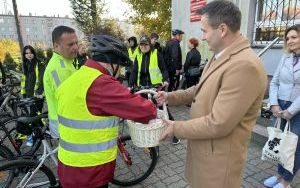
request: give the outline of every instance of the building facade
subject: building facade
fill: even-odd
[[[272,76],[278,64],[280,59],[284,52],[282,38],[286,29],[287,28],[292,25],[300,23],[300,4],[299,0],[230,0],[233,2],[240,8],[242,15],[241,33],[248,38],[251,43],[253,49],[258,53],[278,36],[280,39],[277,43],[263,54],[261,58],[268,74],[268,75]],[[181,29],[186,32],[184,39],[181,43],[184,55],[188,52],[187,44],[189,37],[195,37],[201,40],[202,33],[200,27],[200,21],[194,14],[194,9],[198,9],[206,3],[213,1],[211,0],[188,0],[184,1],[180,0],[172,0],[172,29]],[[200,51],[202,55],[202,59],[209,59],[212,55],[207,49],[207,44],[203,41],[200,46]]]
[[[52,47],[51,34],[53,30],[56,26],[63,25],[71,27],[75,29],[79,39],[83,39],[84,35],[78,28],[76,24],[75,20],[67,17],[56,17],[38,16],[34,16],[31,15],[27,16],[20,16],[21,33],[22,33],[24,45],[29,45],[39,46],[43,48],[47,48]],[[14,15],[0,15],[0,39],[7,39],[18,40],[18,39]]]

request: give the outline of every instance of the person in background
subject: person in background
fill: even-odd
[[[81,43],[81,45],[80,43],[78,47],[77,62],[78,65],[77,69],[79,69],[83,64],[84,66],[84,64],[88,58],[87,55],[86,51],[86,47],[85,44]]]
[[[135,59],[139,52],[138,47],[137,38],[133,36],[128,39],[129,46],[128,51],[129,58],[133,63]],[[127,79],[129,83],[130,76],[132,71],[133,65],[131,66],[125,67],[126,71],[126,77],[125,75],[126,81]]]
[[[164,50],[164,58],[166,66],[168,71],[169,79],[169,84],[168,91],[170,92],[174,90],[177,90],[178,86],[179,86],[180,74],[182,70],[182,54],[181,50],[180,43],[182,40],[184,32],[178,29],[174,29],[173,31],[172,29],[172,34],[173,38],[169,41],[168,41]],[[175,135],[172,140],[173,144],[175,145],[180,143],[180,139],[178,139]]]
[[[139,52],[134,61],[133,69],[131,75],[129,83],[129,87],[140,86],[151,86],[160,84],[163,86],[168,86],[169,77],[164,63],[163,56],[159,53],[157,49],[153,48],[151,44],[150,38],[145,35],[140,38]]]
[[[156,49],[157,49],[159,53],[163,53],[163,51],[162,46],[161,48],[159,41],[158,43],[159,37],[160,36],[156,33],[154,32],[152,33],[151,33],[150,37],[151,41],[151,45]]]
[[[172,34],[173,38],[169,41],[167,43],[164,52],[164,57],[165,63],[167,67],[170,80],[170,84],[168,90],[169,91],[177,90],[178,86],[179,86],[180,74],[182,71],[182,54],[181,50],[180,43],[182,40],[184,32],[178,29],[174,29],[176,30],[172,30]]]
[[[282,57],[270,83],[269,97],[271,108],[272,114],[276,117],[282,118],[281,123],[281,129],[283,130],[288,119],[290,121],[291,131],[300,137],[300,64],[299,60],[300,56],[300,24],[297,24],[288,28],[285,33],[284,38],[284,46],[287,53]],[[278,175],[270,177],[264,181],[264,185],[275,188],[290,188],[290,185],[295,175],[300,167],[300,145],[298,140],[295,156],[293,174],[292,174],[282,166],[283,165],[278,164]]]
[[[52,40],[54,51],[52,56],[46,68],[44,75],[44,88],[48,109],[49,126],[52,137],[58,138],[58,127],[57,104],[57,100],[55,94],[58,87],[71,75],[76,72],[76,67],[77,63],[76,59],[78,51],[78,41],[77,36],[74,29],[67,26],[57,26],[52,33]]]
[[[197,68],[200,70],[199,68],[201,60],[201,56],[200,53],[197,48],[199,44],[199,43],[198,39],[194,38],[192,38],[189,40],[188,47],[190,50],[187,54],[186,59],[184,65],[184,69],[186,80],[187,88],[197,84],[201,75],[190,75],[188,71],[190,69]]]
[[[113,179],[118,149],[117,145],[119,118],[127,119],[142,123],[147,123],[151,120],[156,118],[157,113],[156,106],[150,101],[141,97],[140,95],[133,94],[116,79],[120,73],[121,66],[129,66],[132,64],[128,56],[126,45],[119,40],[113,37],[105,35],[96,35],[91,37],[91,59],[87,60],[84,66],[62,83],[57,90],[59,130],[60,136],[58,154],[59,161],[58,166],[58,174],[60,182],[63,188],[107,188],[109,183]]]
[[[33,47],[29,45],[28,45],[23,48],[22,58],[23,60],[22,66],[23,72],[21,86],[21,93],[24,98],[28,98],[32,97],[36,95],[42,95],[44,91],[43,84],[43,77],[45,69],[45,63],[37,59],[36,54],[36,53]]]
[[[260,108],[267,84],[267,76],[261,61],[252,49],[248,39],[242,36],[240,32],[241,20],[241,12],[235,4],[229,1],[223,1],[219,0],[210,2],[199,10],[201,17],[202,40],[207,41],[209,49],[215,54],[211,61],[206,65],[199,83],[185,90],[179,90],[167,93],[165,92],[160,92],[155,97],[159,105],[167,101],[170,106],[191,104],[190,116],[189,120],[174,121],[164,120],[166,127],[165,132],[161,135],[161,139],[175,135],[179,138],[187,139],[187,145],[186,168],[185,175],[190,188],[240,188],[241,186],[243,171],[247,156],[247,148],[251,137],[252,129],[256,122],[258,111]]]
[[[24,99],[25,98],[30,98],[36,96],[40,98],[42,98],[43,92],[44,92],[43,81],[43,77],[45,69],[45,64],[37,58],[35,50],[32,46],[28,45],[23,48],[22,58],[23,62],[22,65],[23,73],[21,76],[21,93]],[[44,100],[40,100],[36,102],[35,106],[31,106],[30,109],[30,115],[34,115],[37,113],[42,111]],[[33,142],[32,135],[30,135],[27,140],[26,145],[28,146],[32,146]]]

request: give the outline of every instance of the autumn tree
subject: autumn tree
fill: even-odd
[[[144,1],[136,0],[126,0],[124,1],[131,5],[132,10],[136,12],[135,13],[134,15],[130,17],[131,22],[136,25],[142,25],[143,27],[143,31],[149,34],[154,31],[158,33],[158,34],[162,39],[166,40],[170,38],[171,24],[171,0],[142,0]]]
[[[44,51],[42,48],[37,48],[35,49],[37,58],[38,59],[43,62],[45,62],[46,59]]]
[[[14,60],[9,52],[6,52],[3,64],[6,69],[9,70],[16,70],[16,69],[18,65],[17,64]]]
[[[88,38],[93,34],[106,34],[110,35],[115,36],[122,39],[124,38],[124,34],[120,27],[115,19],[110,19],[104,18],[106,13],[107,13],[105,4],[106,5],[104,0],[70,0],[73,11],[73,14],[77,23],[80,28]]]
[[[50,60],[53,54],[53,49],[52,48],[48,48],[46,51],[46,61],[47,65]]]
[[[3,61],[7,52],[9,52],[13,59],[18,60],[16,59],[20,59],[20,48],[18,42],[14,41],[15,40],[5,39],[0,39],[0,61]]]
[[[125,35],[123,31],[120,27],[118,23],[117,24],[117,20],[113,19],[105,19],[107,20],[103,20],[102,24],[97,28],[95,30],[94,34],[106,34],[111,35],[124,41],[125,39]]]
[[[100,15],[104,13],[105,11],[105,2],[102,0],[70,0],[72,9],[73,10],[73,14],[77,23],[79,27],[84,33],[85,35],[89,36],[100,26],[101,22]]]

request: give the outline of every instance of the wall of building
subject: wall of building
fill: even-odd
[[[181,43],[183,55],[188,52],[187,44],[189,37],[195,37],[201,40],[202,33],[200,27],[200,22],[190,22],[190,0],[184,0],[186,1],[178,0],[172,0],[172,29],[182,29],[185,33],[184,39]],[[255,22],[256,0],[248,0],[250,1],[242,0],[230,0],[234,3],[239,7],[242,13],[241,33],[245,36],[252,42],[254,30]],[[283,54],[282,46],[278,46],[275,48],[269,49],[266,53],[261,56],[262,61],[269,76],[273,74],[278,64],[280,59]],[[205,42],[201,42],[199,49],[201,53],[203,59],[210,58],[212,55],[207,48],[207,44]],[[253,50],[258,53],[262,50],[264,46],[256,46],[252,45]],[[208,3],[213,0],[207,0]]]
[[[83,39],[84,35],[77,27],[75,20],[65,17],[57,17],[35,16],[20,16],[21,30],[24,42],[24,46],[29,44],[34,45],[39,45],[44,48],[52,47],[51,36],[52,30],[57,26],[61,25],[65,25],[71,27],[75,29],[79,39]],[[14,17],[13,15],[0,15],[0,39],[12,39],[17,41],[18,39],[16,27]]]

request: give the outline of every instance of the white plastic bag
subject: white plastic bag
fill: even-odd
[[[262,160],[269,160],[277,162],[280,164],[287,170],[293,174],[293,172],[295,153],[296,149],[298,140],[298,136],[290,131],[290,124],[288,120],[286,124],[283,132],[280,130],[281,118],[277,118],[276,122],[274,126],[275,127],[268,127],[267,129],[269,137],[268,140],[263,148],[262,153]]]

